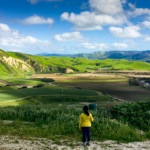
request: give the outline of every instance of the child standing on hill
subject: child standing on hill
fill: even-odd
[[[84,114],[83,112],[80,116],[79,125],[79,129],[82,130],[83,134],[83,142],[82,146],[88,145],[89,147],[90,145],[90,136],[91,122],[93,121],[92,114],[88,112],[88,106],[84,106],[83,108]],[[85,144],[86,140],[86,135],[88,140],[87,144]]]

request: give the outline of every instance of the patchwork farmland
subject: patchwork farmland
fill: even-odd
[[[53,78],[56,82],[55,84],[57,85],[61,85],[69,87],[80,87],[84,89],[92,90],[105,93],[106,94],[113,96],[119,99],[122,99],[126,101],[141,101],[141,100],[145,101],[150,100],[150,95],[149,90],[143,88],[138,86],[130,86],[128,82],[129,78],[122,75],[118,75],[96,74],[79,74],[71,75],[65,76],[67,75],[51,74],[42,74],[38,75],[32,76],[32,78]]]

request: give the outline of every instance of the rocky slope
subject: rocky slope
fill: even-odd
[[[26,62],[25,62],[22,60],[14,58],[10,56],[6,53],[4,51],[0,50],[0,71],[1,69],[0,75],[8,75],[8,76],[10,75],[18,77],[26,76],[31,75],[35,73],[34,68]]]
[[[37,60],[31,57],[33,57],[32,55],[28,55],[21,53],[8,53],[0,49],[0,76],[11,76],[20,77],[24,77],[32,75],[36,73],[40,74],[41,73],[53,73],[57,72],[61,73],[65,73],[68,67],[62,67],[58,64],[52,64],[47,61],[49,60],[45,60],[46,64],[46,66],[44,63]]]

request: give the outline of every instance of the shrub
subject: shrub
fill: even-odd
[[[138,86],[139,84],[139,79],[135,78],[130,78],[129,81],[129,85],[131,85]]]
[[[112,118],[118,119],[116,120],[121,121],[124,123],[128,123],[127,122],[131,124],[133,126],[142,130],[149,131],[150,131],[150,101],[148,102],[140,101],[142,102],[135,102],[137,103],[133,102],[123,103],[119,105],[117,105],[113,108],[112,108],[111,112],[112,116]]]
[[[44,84],[38,84],[37,86],[33,86],[33,88],[39,88],[44,86]]]

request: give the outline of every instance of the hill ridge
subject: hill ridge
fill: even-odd
[[[76,73],[82,72],[90,72],[98,70],[146,70],[150,71],[150,64],[145,62],[134,61],[130,61],[122,59],[105,59],[101,60],[95,59],[97,60],[91,60],[83,58],[77,57],[78,58],[64,57],[57,57],[37,56],[27,54],[11,52],[7,52],[0,50],[0,67],[1,71],[0,76],[3,75],[25,77],[30,76],[34,74],[49,73],[66,73],[66,70],[71,70]],[[101,54],[103,54],[102,51]]]

